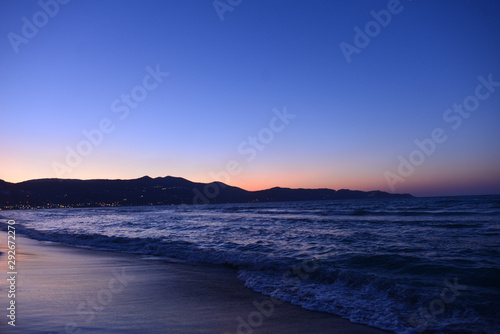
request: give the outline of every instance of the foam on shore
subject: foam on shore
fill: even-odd
[[[331,314],[311,311],[258,294],[245,287],[237,278],[234,270],[220,266],[194,265],[149,260],[139,256],[74,248],[16,236],[16,263],[18,272],[16,286],[16,328],[8,326],[6,317],[8,304],[6,278],[0,281],[0,309],[4,309],[0,324],[0,332],[5,333],[29,332],[34,333],[134,333],[308,333],[385,333],[377,329],[356,324]],[[7,277],[6,232],[0,232],[2,270]]]

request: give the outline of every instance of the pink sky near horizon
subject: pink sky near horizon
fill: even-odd
[[[219,181],[251,191],[260,190],[276,187],[299,188],[318,188],[362,190],[364,191],[379,190],[391,192],[385,180],[381,171],[369,173],[364,169],[359,171],[339,170],[333,171],[317,168],[309,170],[303,169],[296,169],[291,166],[284,170],[274,169],[266,173],[250,166],[238,173],[231,175],[224,169],[214,169],[210,172],[206,172],[192,169],[184,173],[180,169],[170,172],[162,172],[162,168],[145,168],[145,173],[137,173],[137,169],[134,163],[129,164],[128,169],[123,161],[123,168],[109,166],[105,168],[96,161],[88,161],[73,172],[70,178],[75,179],[133,179],[147,175],[151,177],[159,177],[172,176],[185,178],[191,181],[207,183],[215,181]],[[440,177],[434,177],[417,168],[413,175],[409,177],[403,182],[396,185],[394,193],[409,193],[416,196],[476,195],[487,194],[497,194],[500,187],[499,178],[494,176],[496,171],[484,169],[476,169],[477,174],[473,175],[469,172],[463,171],[459,168],[442,172],[436,169],[436,174]],[[48,168],[36,170],[18,160],[11,159],[1,166],[2,173],[0,179],[15,183],[38,178],[56,178],[52,173],[46,173]]]

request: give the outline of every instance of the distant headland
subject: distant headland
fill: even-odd
[[[339,190],[327,189],[294,189],[277,187],[265,190],[255,191],[249,191],[219,182],[205,183],[199,183],[172,176],[152,178],[147,176],[138,179],[122,180],[99,179],[91,180],[65,179],[37,179],[16,183],[12,183],[0,180],[0,209],[20,209],[74,207],[134,206],[157,205],[200,204],[299,201],[357,199],[388,198],[413,198],[411,194],[393,194],[381,191],[363,191],[343,189]]]

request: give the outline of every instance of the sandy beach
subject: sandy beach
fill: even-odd
[[[254,292],[247,288],[237,279],[235,270],[218,266],[193,265],[148,259],[139,256],[75,248],[53,243],[43,242],[16,236],[16,327],[7,325],[9,304],[8,293],[6,245],[7,236],[5,232],[0,232],[2,269],[4,278],[1,282],[0,304],[4,314],[0,323],[1,333],[231,333],[387,333],[377,329],[357,324],[330,314],[305,310],[301,307],[278,301]]]

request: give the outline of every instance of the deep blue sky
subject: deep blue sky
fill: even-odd
[[[419,0],[383,1],[286,1],[244,0],[219,16],[211,1],[72,1],[60,5],[54,16],[38,13],[43,10],[37,1],[5,1],[1,2],[0,79],[0,179],[15,182],[36,178],[129,178],[173,175],[207,183],[216,179],[251,190],[275,186],[373,190],[377,189],[421,195],[500,194],[500,87],[479,88],[485,99],[469,98],[468,102],[480,101],[466,119],[451,112],[445,121],[446,110],[476,94],[480,76],[500,83],[500,1],[427,1]],[[354,46],[355,26],[364,31],[368,22],[375,20],[369,12],[385,10],[396,7],[390,22],[373,33],[370,42],[347,62],[339,45],[344,42]],[[442,128],[445,138],[430,154],[420,153],[415,141],[429,139],[435,128]],[[145,84],[158,87],[148,90],[141,89],[148,68],[170,73],[158,84],[148,77]],[[108,118],[108,132],[88,143],[82,131],[95,129]],[[141,99],[135,108],[128,108],[121,98],[134,92]],[[25,21],[39,23],[37,34],[23,27]],[[416,166],[398,168],[402,159],[409,160],[412,153]],[[275,117],[285,111],[294,116],[284,122]],[[67,158],[78,146],[86,156]],[[44,1],[53,12],[55,1]],[[258,137],[253,145],[248,136]]]

